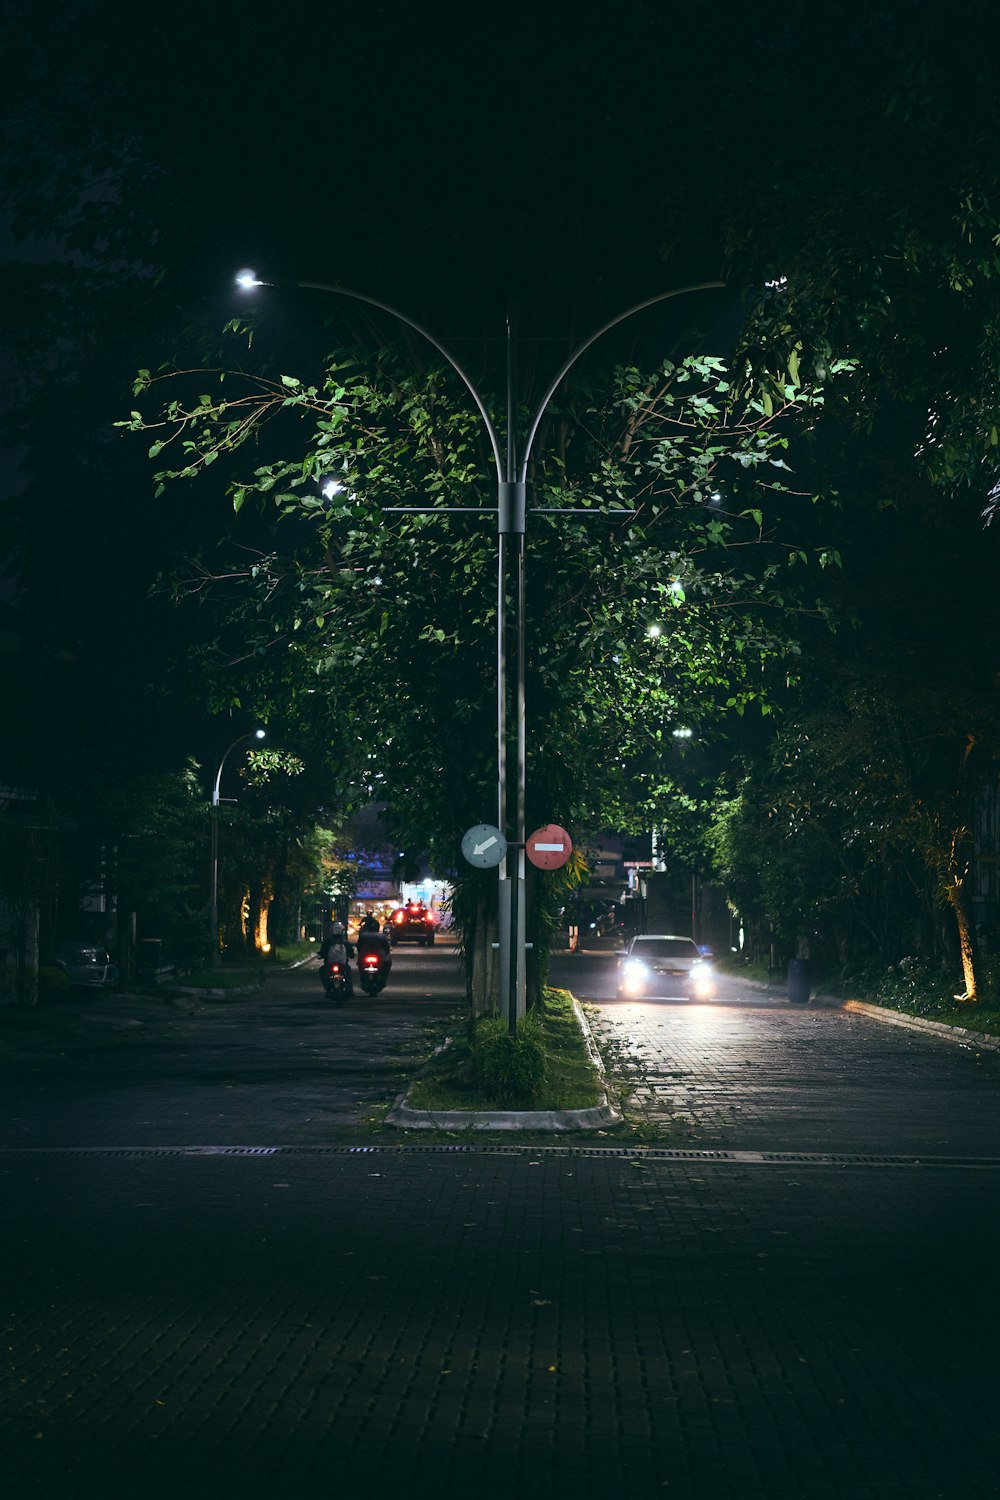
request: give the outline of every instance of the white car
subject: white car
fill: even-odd
[[[618,999],[673,996],[682,987],[689,1000],[713,1000],[717,992],[715,977],[710,962],[705,958],[692,938],[668,934],[642,934],[632,938],[618,957],[616,987]]]

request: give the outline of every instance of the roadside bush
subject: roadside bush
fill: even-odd
[[[532,1101],[544,1082],[546,1069],[544,1048],[537,1027],[530,1017],[523,1022],[516,1036],[510,1037],[505,1019],[495,1014],[477,1018],[471,1033],[471,1071],[474,1086],[503,1105],[516,1106]]]
[[[845,975],[840,988],[848,994],[913,1015],[931,1018],[954,1011],[957,978],[950,968],[929,965],[925,960],[914,956],[905,956],[896,964],[886,966],[873,964]]]

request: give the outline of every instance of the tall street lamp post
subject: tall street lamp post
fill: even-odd
[[[220,800],[221,777],[226,760],[233,749],[245,740],[262,740],[266,733],[262,728],[237,737],[225,751],[219,764],[214,783],[211,799],[211,874],[210,917],[211,964],[216,967],[221,961],[219,938],[218,905],[218,875],[219,869],[218,846],[218,808]]]
[[[466,387],[482,419],[490,445],[496,473],[497,499],[496,507],[405,506],[384,508],[386,513],[496,513],[498,529],[497,742],[498,770],[498,825],[514,858],[505,855],[499,866],[500,987],[512,1035],[525,1008],[526,968],[524,905],[525,848],[526,724],[524,688],[525,670],[525,560],[527,472],[534,440],[549,403],[571,368],[599,337],[640,311],[688,292],[725,288],[721,280],[673,288],[637,303],[605,322],[576,347],[553,376],[520,441],[517,426],[515,367],[516,346],[511,317],[506,323],[506,441],[503,445],[483,397],[460,362],[435,335],[398,309],[374,297],[335,285],[311,281],[264,281],[251,271],[243,271],[235,278],[243,289],[281,285],[339,295],[385,312],[426,339],[453,368]],[[630,511],[598,512],[591,508],[533,508],[531,514],[628,518]],[[512,709],[516,728],[516,753],[512,756],[514,736],[509,727]],[[513,692],[508,688],[512,661],[514,669]]]

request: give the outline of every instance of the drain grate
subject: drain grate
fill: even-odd
[[[539,1146],[462,1143],[433,1145],[282,1145],[116,1146],[54,1146],[0,1145],[0,1158],[15,1156],[93,1156],[117,1159],[170,1158],[224,1158],[290,1156],[324,1156],[337,1157],[367,1155],[407,1157],[452,1155],[509,1157],[536,1160],[543,1158],[580,1158],[731,1165],[744,1166],[832,1166],[851,1167],[1000,1169],[1000,1157],[984,1157],[827,1152],[757,1151],[577,1145]]]

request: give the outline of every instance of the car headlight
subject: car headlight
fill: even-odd
[[[691,992],[698,998],[713,998],[716,990],[714,975],[710,963],[697,963],[692,966],[689,983]]]
[[[645,992],[650,971],[645,963],[637,959],[627,959],[623,966],[620,988],[621,992],[628,995],[637,996]]]

